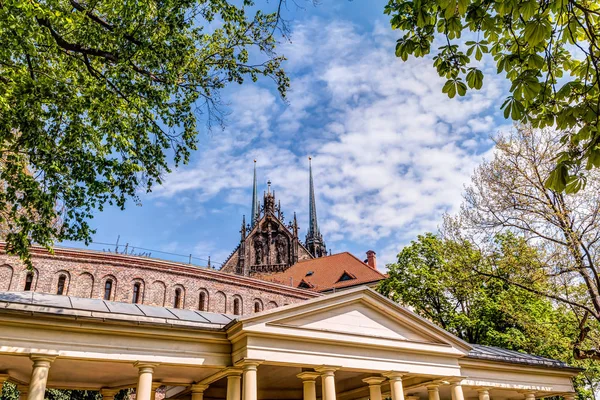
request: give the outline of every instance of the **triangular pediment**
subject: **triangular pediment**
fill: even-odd
[[[279,308],[241,319],[241,330],[276,334],[327,340],[361,343],[366,341],[377,342],[382,345],[403,348],[415,346],[443,347],[461,353],[469,352],[470,346],[458,338],[366,287],[361,287],[338,293],[324,296],[297,304]]]
[[[355,335],[398,340],[439,343],[441,342],[424,331],[420,332],[383,313],[365,302],[354,302],[318,312],[295,316],[272,322],[274,324],[308,330],[336,333],[347,335]]]

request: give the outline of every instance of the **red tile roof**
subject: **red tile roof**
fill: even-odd
[[[301,287],[319,292],[328,291],[334,289],[346,288],[363,284],[374,283],[386,278],[386,275],[370,267],[365,263],[353,255],[348,252],[344,252],[328,256],[298,262],[283,272],[269,275],[255,276],[261,279],[272,282],[297,287]],[[352,279],[340,280],[345,273]]]

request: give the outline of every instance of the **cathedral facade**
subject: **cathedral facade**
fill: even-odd
[[[309,157],[309,227],[304,243],[299,238],[297,218],[295,212],[291,221],[285,222],[280,202],[276,200],[275,193],[271,188],[271,184],[269,180],[267,189],[264,193],[262,204],[258,200],[258,194],[255,160],[254,169],[252,207],[250,223],[246,222],[245,215],[242,219],[240,243],[224,263],[221,271],[247,276],[275,274],[283,272],[300,261],[322,257],[327,255],[326,245],[318,227],[314,186],[312,170]]]

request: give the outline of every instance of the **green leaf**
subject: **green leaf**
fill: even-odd
[[[448,80],[444,85],[442,89],[442,92],[447,94],[449,98],[454,98],[456,94],[457,88],[456,90],[456,85],[454,80]]]
[[[471,69],[466,78],[468,83],[469,87],[479,90],[482,87],[483,83],[483,72],[477,69]]]
[[[545,186],[550,189],[560,192],[564,191],[566,187],[569,176],[568,173],[568,169],[564,163],[559,163],[551,172],[545,182]]]

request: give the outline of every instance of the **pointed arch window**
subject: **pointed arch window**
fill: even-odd
[[[61,274],[58,279],[57,292],[58,295],[63,295],[64,293],[65,286],[66,280],[66,275],[62,274]]]
[[[113,282],[112,279],[107,279],[105,283],[104,294],[104,300],[111,300]]]
[[[24,291],[31,291],[33,280],[33,272],[28,272],[26,276]]]
[[[139,302],[141,285],[139,282],[133,285],[133,292],[132,303],[136,304],[137,303]]]

